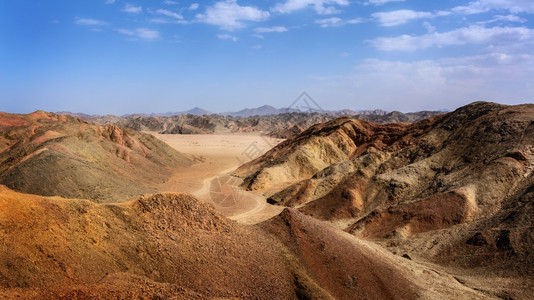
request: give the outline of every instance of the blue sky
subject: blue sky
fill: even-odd
[[[216,112],[233,111],[267,104],[277,107],[287,107],[305,90],[325,109],[375,109],[410,111],[445,108],[450,109],[478,100],[493,101],[508,104],[534,102],[534,0],[431,1],[425,0],[283,0],[261,1],[227,0],[223,1],[61,0],[2,0],[0,4],[0,111],[24,113],[36,110],[85,112],[93,114],[183,111],[197,106]]]

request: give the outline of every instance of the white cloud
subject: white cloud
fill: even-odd
[[[155,13],[163,15],[177,19],[183,19],[183,16],[179,14],[178,13],[163,9],[159,9],[155,11],[157,12]]]
[[[125,12],[132,13],[136,14],[142,12],[142,7],[140,6],[135,6],[131,4],[127,3],[123,9],[121,11]]]
[[[434,12],[436,13],[408,10],[395,10],[397,11],[383,12],[373,13],[372,17],[376,19],[380,22],[382,26],[393,26],[400,25],[412,20],[419,19],[432,18],[440,16],[445,16],[451,13],[443,11]]]
[[[122,34],[143,39],[150,40],[156,39],[160,37],[160,35],[158,31],[145,28],[138,28],[134,30],[122,29],[116,29],[116,31]]]
[[[217,37],[222,40],[230,40],[234,42],[238,41],[238,38],[235,36],[228,34],[218,34]]]
[[[330,17],[332,18],[319,19],[315,21],[315,23],[321,25],[319,26],[324,28],[331,27],[338,27],[343,26],[347,24],[356,24],[365,22],[365,20],[361,18],[357,18],[348,20],[344,20],[338,17]]]
[[[162,17],[154,17],[156,18],[151,18],[147,19],[148,22],[156,24],[163,24],[180,23],[186,23],[186,21],[182,20],[176,20],[168,18]]]
[[[428,33],[432,33],[435,32],[436,28],[431,24],[429,22],[425,21],[424,23],[423,21],[423,26],[424,26]]]
[[[533,102],[534,84],[528,82],[524,78],[534,78],[534,55],[521,53],[517,54],[494,52],[483,55],[434,60],[424,60],[408,62],[373,59],[364,60],[357,65],[352,73],[326,77],[316,77],[314,96],[332,99],[339,99],[345,103],[357,103],[362,106],[367,105],[389,110],[411,111],[425,109],[447,108],[452,109],[477,100],[494,101],[511,104],[516,103]]]
[[[319,24],[320,26],[324,28],[327,27],[336,27],[341,26],[343,25],[343,21],[341,18],[335,17],[331,17],[333,18],[320,19],[315,21],[315,23]]]
[[[98,26],[103,26],[109,24],[106,22],[101,20],[86,18],[76,18],[75,23],[79,25],[83,25]]]
[[[178,2],[170,0],[164,0],[163,3],[163,4],[168,5],[174,5],[178,4]]]
[[[452,10],[457,13],[470,15],[471,14],[477,14],[489,11],[491,8],[481,4],[481,2],[472,2],[467,6],[458,6],[453,8]]]
[[[316,9],[317,13],[323,15],[329,15],[338,14],[342,13],[342,11],[333,6],[324,7],[320,6],[317,8]]]
[[[488,28],[476,25],[468,27],[460,28],[451,31],[440,33],[436,32],[418,36],[404,35],[393,37],[383,37],[372,40],[371,44],[378,49],[388,51],[398,50],[403,51],[412,51],[434,47],[471,44],[486,44],[492,47],[497,47],[502,45],[511,46],[517,43],[524,44],[531,44],[534,40],[534,29],[522,27],[496,27]]]
[[[189,10],[194,11],[192,10],[197,10],[199,8],[199,4],[198,3],[194,3],[190,5],[188,9]]]
[[[357,24],[365,22],[366,20],[362,18],[354,18],[356,19],[351,19],[346,21],[347,24]]]
[[[148,39],[156,39],[160,36],[158,31],[144,28],[138,28],[136,31],[137,35],[141,38]]]
[[[116,0],[106,0],[105,3],[106,4],[114,4]]]
[[[406,0],[370,0],[367,2],[363,4],[368,5],[373,5],[378,6],[383,5],[390,2],[403,2]]]
[[[326,15],[340,13],[341,11],[332,5],[345,6],[349,6],[349,0],[288,0],[284,3],[279,3],[275,5],[271,10],[278,13],[289,13],[312,6],[318,14]]]
[[[534,1],[530,0],[481,0],[479,1],[474,1],[470,2],[465,6],[458,6],[452,9],[454,12],[468,15],[473,14],[477,14],[487,12],[493,10],[506,10],[512,13],[534,13]]]
[[[219,26],[222,29],[231,31],[245,27],[244,21],[252,21],[257,22],[266,20],[270,16],[269,12],[261,10],[255,7],[249,6],[240,6],[236,0],[226,0],[224,1],[216,2],[213,6],[209,6],[203,14],[197,14],[196,19],[205,23]]]
[[[285,27],[281,26],[274,26],[272,27],[263,27],[255,28],[254,31],[258,33],[262,33],[279,32],[285,32],[289,30]]]
[[[527,22],[527,20],[516,15],[496,15],[491,19],[487,21],[476,22],[478,23],[476,24],[488,24],[498,22],[514,22],[523,23]]]

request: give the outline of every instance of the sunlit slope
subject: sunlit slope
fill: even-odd
[[[88,199],[99,202],[121,201],[147,193],[155,191],[154,186],[166,181],[173,170],[191,165],[190,160],[153,136],[117,126],[93,126],[75,118],[42,112],[36,112],[28,115],[14,115],[4,114],[0,115],[0,182],[15,190],[40,195],[72,197]]]

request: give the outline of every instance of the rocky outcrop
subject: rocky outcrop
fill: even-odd
[[[18,191],[41,195],[56,196],[89,199],[99,202],[122,201],[155,191],[154,186],[165,182],[175,169],[192,165],[190,160],[153,136],[115,125],[99,126],[90,125],[78,119],[41,112],[28,115],[4,115],[0,116],[4,121],[1,129],[0,151],[0,183]]]
[[[245,187],[265,192],[270,203],[295,207],[301,212],[319,219],[335,222],[357,237],[375,240],[392,249],[400,248],[440,263],[473,267],[468,252],[474,250],[489,269],[511,264],[512,260],[498,253],[506,253],[524,265],[532,260],[526,252],[534,250],[534,245],[527,233],[532,222],[515,218],[529,208],[534,166],[534,105],[505,106],[493,103],[477,102],[458,109],[453,112],[413,124],[380,125],[344,118],[314,126],[296,137],[281,144],[257,159],[240,167],[235,173],[244,177]],[[430,245],[433,251],[424,251]]]

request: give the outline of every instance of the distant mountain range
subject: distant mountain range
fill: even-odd
[[[268,105],[264,105],[259,107],[250,109],[248,108],[241,110],[237,112],[225,112],[220,114],[223,115],[227,115],[235,117],[248,117],[258,115],[258,116],[271,115],[276,115],[282,113],[288,112],[288,109],[278,109],[272,106]]]
[[[300,109],[292,108],[276,108],[267,104],[256,108],[247,108],[236,112],[216,113],[197,107],[187,111],[152,114],[134,114],[119,116],[107,115],[103,116],[95,115],[91,116],[81,113],[59,112],[58,114],[75,116],[95,125],[121,125],[139,131],[154,131],[166,134],[202,134],[236,132],[262,132],[270,136],[287,139],[302,132],[314,124],[321,123],[341,117],[348,116],[357,119],[370,121],[379,124],[403,122],[412,123],[423,119],[442,114],[442,111],[425,111],[406,113],[396,111],[388,112],[380,109],[372,110],[362,110],[358,111],[347,109],[330,111],[304,106]]]
[[[312,108],[303,109],[289,108],[278,108],[268,105],[264,105],[256,108],[246,108],[240,111],[232,112],[214,113],[205,109],[197,107],[186,111],[174,112],[159,113],[143,114],[145,113],[123,115],[122,117],[138,116],[151,117],[167,117],[179,115],[194,115],[199,116],[216,114],[224,116],[241,117],[263,116],[276,115],[286,113],[316,113],[327,114],[337,116],[368,115],[375,115],[380,116],[385,115],[389,112],[380,109],[370,110],[358,110],[358,111],[349,109],[335,110],[324,110]],[[85,119],[96,117],[100,115],[90,115],[83,113],[75,113],[66,111],[56,112],[62,115],[69,115]]]
[[[195,108],[186,111],[178,112],[170,112],[158,114],[150,114],[150,116],[161,116],[168,117],[176,115],[182,115],[187,114],[200,116],[205,115],[209,115],[214,114],[213,112],[197,107],[193,107]]]
[[[272,106],[268,105],[263,105],[263,106],[256,108],[251,109],[247,108],[236,112],[220,113],[223,115],[227,115],[235,117],[244,117],[259,116],[276,115],[284,113],[315,113],[328,114],[337,116],[352,115],[384,115],[389,112],[382,110],[378,109],[374,110],[365,110],[357,111],[349,109],[337,110],[324,110],[309,108],[305,110],[292,108],[282,108],[278,109]]]

